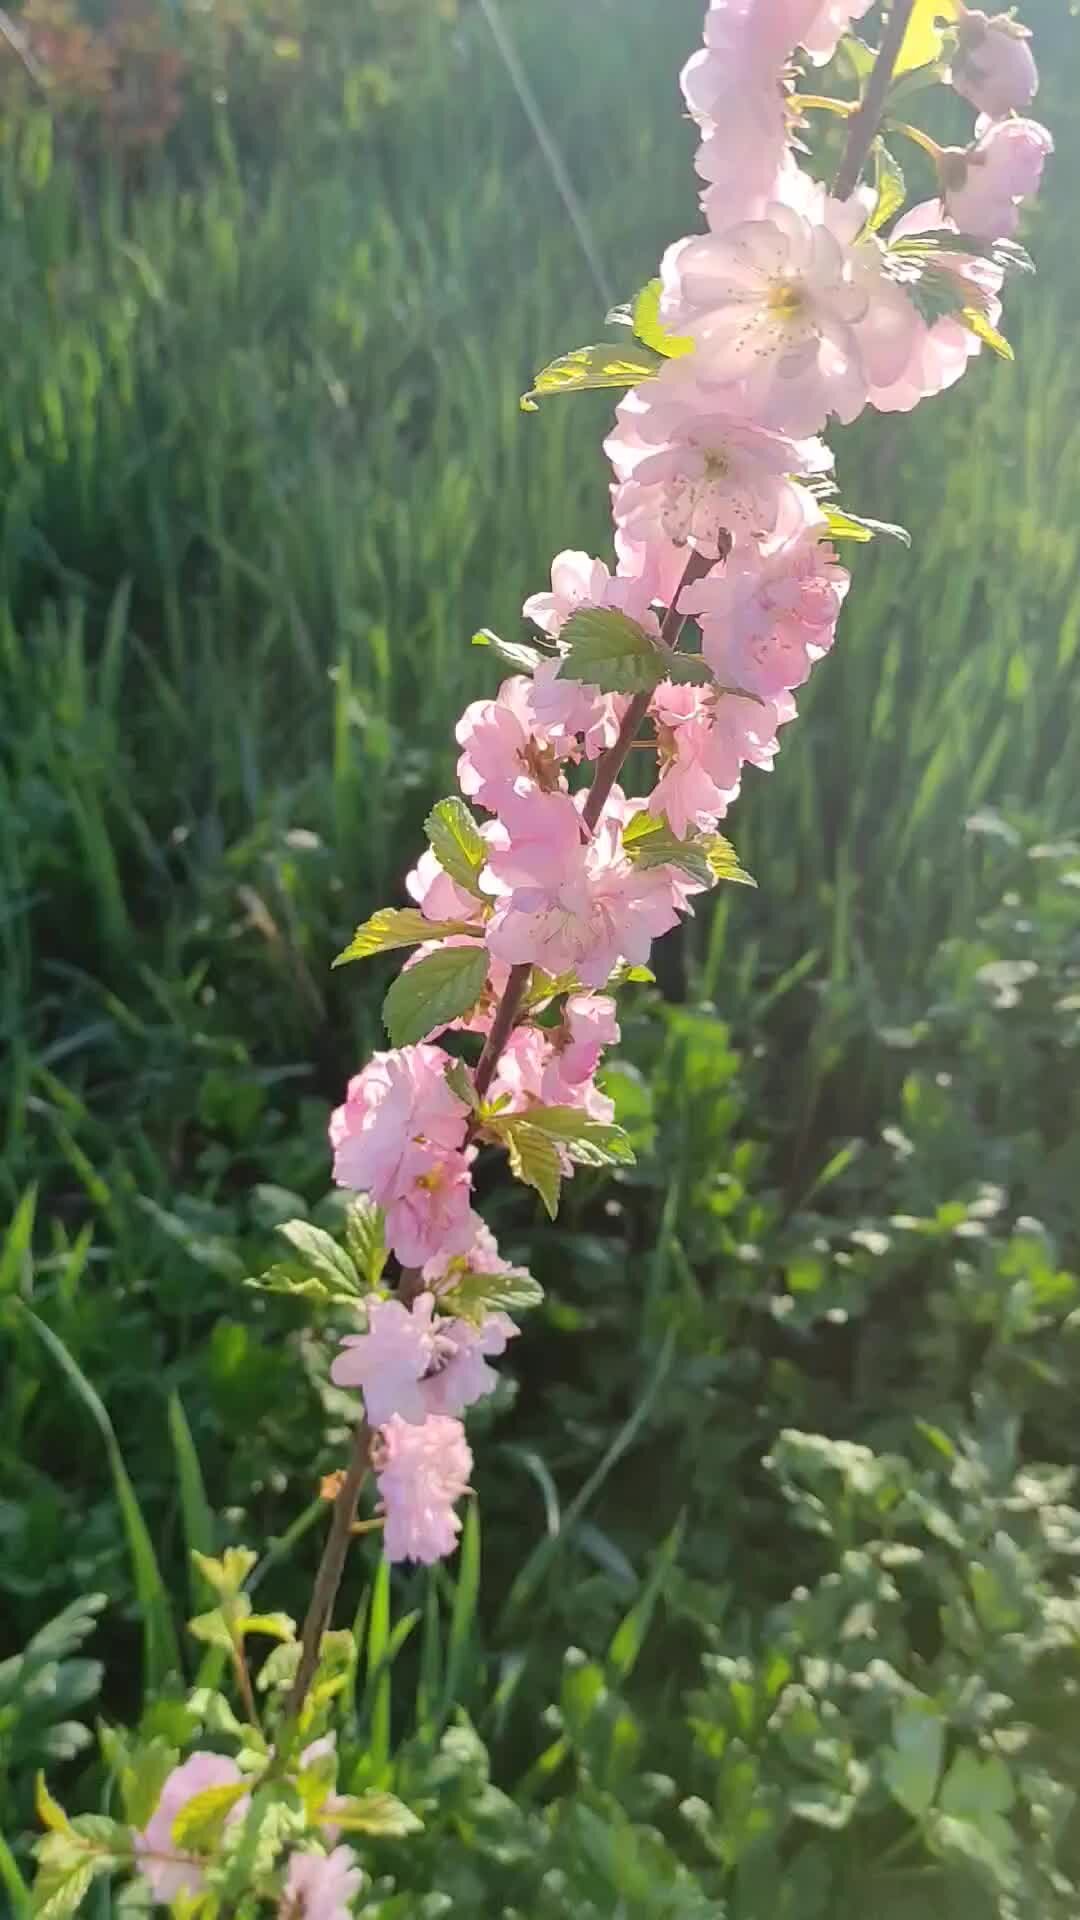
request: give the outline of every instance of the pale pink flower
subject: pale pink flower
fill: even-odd
[[[351,1848],[341,1845],[328,1855],[314,1852],[298,1852],[291,1855],[276,1920],[349,1920],[351,1903],[364,1885],[364,1875]]]
[[[520,1330],[504,1312],[486,1314],[480,1327],[462,1319],[446,1317],[438,1323],[438,1354],[434,1370],[424,1382],[425,1403],[430,1415],[459,1416],[472,1404],[493,1392],[499,1376],[487,1363],[487,1356],[497,1356],[503,1353],[509,1340],[517,1336]]]
[[[503,1052],[491,1088],[491,1099],[507,1101],[506,1111],[526,1112],[531,1105],[580,1107],[591,1119],[607,1124],[614,1118],[614,1103],[595,1086],[592,1080],[603,1042],[594,1042],[594,1030],[603,1031],[607,1023],[599,1012],[591,1021],[587,1010],[595,1000],[597,1007],[609,1008],[614,1004],[602,997],[584,994],[568,997],[563,1027],[554,1029],[520,1026],[511,1036]],[[572,1174],[572,1162],[566,1161],[566,1175]]]
[[[579,551],[567,550],[556,556],[551,569],[552,591],[531,596],[524,604],[523,614],[543,631],[555,639],[571,615],[587,607],[611,607],[642,623],[648,622],[655,584],[646,572],[631,578],[621,574],[612,575],[605,563]]]
[[[197,1752],[168,1774],[154,1811],[145,1828],[133,1835],[135,1857],[138,1869],[157,1904],[169,1904],[182,1894],[194,1899],[203,1886],[205,1862],[179,1848],[171,1836],[174,1822],[190,1800],[213,1788],[238,1784],[244,1777],[233,1759],[218,1754]],[[229,1821],[242,1818],[248,1804],[246,1795],[230,1812]]]
[[[458,761],[457,772],[462,792],[493,812],[497,810],[504,795],[524,781],[551,790],[559,785],[559,758],[576,754],[576,743],[571,734],[547,735],[538,721],[533,702],[533,682],[526,676],[514,676],[503,683],[495,700],[480,700],[467,707],[455,730],[458,743],[464,749]],[[553,743],[558,736],[562,751]]]
[[[929,324],[920,318],[908,360],[899,378],[869,394],[873,406],[883,412],[907,412],[925,398],[934,397],[953,385],[966,370],[971,359],[981,352],[982,342],[961,320],[948,313]],[[953,282],[957,306],[977,307],[995,327],[1001,316],[1000,296],[1004,275],[1002,267],[989,259],[951,249],[947,239],[930,257],[931,271]],[[905,239],[931,233],[955,235],[955,224],[944,217],[939,200],[915,206],[897,222],[890,237],[890,249]],[[899,252],[891,253],[892,271],[918,273],[918,266],[905,262]]]
[[[996,117],[1028,107],[1038,91],[1038,72],[1030,46],[1030,32],[1007,14],[989,16],[980,9],[961,8],[958,47],[952,64],[951,81],[954,88],[981,112]]]
[[[394,1417],[379,1432],[374,1467],[385,1516],[384,1551],[389,1561],[410,1560],[431,1564],[454,1550],[461,1524],[453,1508],[468,1488],[473,1459],[460,1421],[434,1414],[418,1427]]]
[[[537,726],[560,757],[576,757],[579,739],[586,759],[595,759],[615,742],[628,701],[624,696],[601,693],[596,687],[559,677],[560,659],[541,661],[535,672],[531,693],[531,704]],[[654,616],[647,614],[645,623],[657,631]]]
[[[494,1236],[484,1222],[478,1219],[475,1236],[469,1247],[460,1254],[452,1256],[438,1256],[424,1265],[422,1276],[425,1286],[437,1294],[446,1292],[468,1274],[483,1274],[522,1277],[527,1277],[524,1269],[514,1266],[502,1258]]]
[[[653,814],[664,814],[677,837],[684,837],[691,829],[712,830],[739,793],[742,767],[748,763],[770,771],[778,749],[777,728],[795,714],[788,694],[768,702],[717,694],[714,690],[666,685],[658,689],[651,705],[658,740],[660,773],[648,805]]]
[[[436,1329],[433,1294],[424,1291],[408,1307],[400,1301],[369,1294],[365,1304],[368,1328],[364,1334],[345,1336],[329,1373],[336,1386],[361,1389],[366,1417],[372,1427],[382,1427],[394,1414],[411,1424],[422,1424],[428,1411],[421,1384],[436,1360]]]
[[[624,854],[620,828],[627,808],[624,797],[616,787],[596,832],[583,844],[578,809],[566,794],[515,795],[499,820],[483,882],[501,890],[486,936],[490,951],[513,965],[528,961],[555,975],[573,971],[585,986],[602,986],[620,959],[636,965],[646,962],[653,940],[676,924],[681,910],[668,869],[641,870]]]
[[[856,277],[850,206],[821,196],[812,218],[777,200],[769,203],[765,218],[740,223],[727,231],[681,241],[669,250],[662,265],[665,322],[696,340],[699,379],[720,389],[717,404],[733,414],[741,413],[770,429],[799,437],[817,433],[832,412],[848,423],[866,404],[868,372],[865,362],[867,348],[876,356],[879,317],[873,306],[884,294],[864,273]]]
[[[812,13],[812,17],[804,24],[800,24],[797,41],[810,55],[816,64],[825,64],[833,57],[840,39],[850,30],[852,22],[862,18],[874,0],[819,0],[812,8],[808,8],[805,0],[796,0],[797,9],[801,14]]]
[[[1047,157],[1055,150],[1051,133],[1037,121],[1015,117],[978,124],[975,144],[967,149],[947,149],[942,153],[943,210],[961,232],[980,238],[1012,238],[1018,227],[1022,200],[1038,191]]]
[[[421,1426],[431,1413],[459,1415],[470,1403],[493,1390],[497,1377],[482,1356],[501,1353],[518,1330],[504,1314],[489,1314],[479,1328],[448,1315],[436,1315],[434,1293],[425,1290],[409,1306],[372,1295],[366,1302],[368,1332],[344,1337],[330,1377],[340,1387],[361,1388],[366,1418],[373,1428],[385,1427],[393,1418]]]
[[[656,379],[630,391],[617,409],[616,428],[604,444],[620,484],[614,489],[614,518],[634,539],[650,540],[658,534],[678,544],[691,543],[706,556],[719,554],[722,535],[753,537],[774,533],[794,476],[826,474],[832,467],[832,455],[819,439],[794,441],[723,413],[714,390],[700,385],[691,361],[671,361]]]
[[[711,220],[714,210],[725,225],[755,215],[768,196],[784,152],[788,131],[788,109],[780,72],[787,51],[755,22],[755,0],[737,0],[730,6],[712,6],[706,17],[704,46],[689,58],[680,79],[685,99],[704,136],[696,158],[697,171],[712,187],[702,201]]]
[[[406,877],[406,891],[427,919],[434,921],[460,920],[468,924],[476,919],[478,904],[474,896],[451,879],[445,872],[432,849],[428,848],[420,857],[416,866]]]
[[[705,656],[722,685],[743,687],[767,701],[806,682],[814,663],[830,649],[850,577],[838,564],[833,548],[811,529],[762,558],[746,547],[735,550],[728,564],[686,590],[687,609],[699,619]]]
[[[610,997],[593,993],[576,993],[568,996],[564,1004],[561,1027],[555,1030],[555,1055],[560,1083],[564,1086],[581,1086],[592,1078],[605,1049],[619,1041],[620,1032],[615,1003]],[[545,1092],[544,1097],[550,1104],[563,1104]]]
[[[440,1149],[426,1141],[410,1144],[403,1157],[397,1189],[385,1205],[386,1236],[388,1245],[404,1267],[421,1267],[435,1257],[463,1252],[473,1241],[478,1217],[471,1207],[472,1179],[471,1167],[477,1153],[474,1147],[463,1152]]]
[[[447,1151],[459,1148],[464,1141],[469,1109],[446,1084],[449,1056],[439,1047],[422,1044],[375,1054],[365,1068],[349,1082],[344,1105],[335,1111],[330,1122],[330,1140],[335,1151],[334,1178],[338,1185],[370,1194],[383,1207],[395,1199],[410,1176],[402,1168],[417,1141]]]

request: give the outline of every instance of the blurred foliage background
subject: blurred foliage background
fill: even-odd
[[[399,892],[430,798],[450,780],[453,718],[497,670],[468,640],[482,623],[517,637],[520,605],[563,545],[606,551],[603,394],[518,412],[533,368],[602,331],[605,301],[630,295],[696,213],[676,72],[700,33],[700,0],[501,0],[496,12],[584,206],[594,260],[584,259],[478,0],[27,0],[0,39],[0,304],[8,346],[0,421],[0,1189],[8,1222],[0,1263],[0,1885],[19,1909],[34,1764],[65,1763],[69,1801],[100,1790],[87,1720],[166,1712],[189,1544],[269,1543],[275,1603],[301,1610],[319,1538],[318,1476],[338,1461],[351,1402],[326,1384],[335,1329],[242,1286],[291,1214],[329,1220],[325,1111],[378,1033],[382,976],[328,973],[353,925]],[[1006,315],[1017,365],[978,364],[961,389],[911,418],[872,419],[838,438],[844,500],[911,529],[914,550],[860,549],[838,650],[818,671],[774,774],[748,785],[731,828],[760,891],[733,890],[660,965],[667,998],[636,989],[609,1082],[640,1159],[614,1186],[580,1178],[555,1232],[520,1191],[489,1194],[491,1220],[549,1288],[496,1402],[476,1423],[484,1576],[464,1615],[448,1575],[394,1577],[394,1618],[424,1612],[424,1636],[400,1635],[386,1776],[408,1786],[414,1702],[455,1618],[454,1698],[425,1842],[390,1860],[408,1914],[685,1915],[1075,1915],[1080,1641],[1073,1492],[1080,1334],[1080,819],[1079,259],[1073,238],[1080,25],[1060,0],[1028,0],[1059,157],[1026,238],[1041,266]],[[352,1602],[373,1568],[357,1551]]]

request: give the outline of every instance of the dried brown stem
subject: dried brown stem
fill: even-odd
[[[330,1527],[302,1630],[300,1659],[285,1708],[285,1727],[291,1730],[295,1725],[317,1668],[322,1636],[329,1626],[344,1568],[352,1528],[355,1521],[360,1491],[369,1467],[371,1433],[365,1418],[361,1419],[355,1431],[349,1467],[335,1500]],[[290,1742],[283,1735],[278,1742],[279,1752],[285,1752]]]

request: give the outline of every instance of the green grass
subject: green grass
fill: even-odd
[[[510,636],[560,546],[605,546],[604,396],[517,410],[535,366],[605,330],[592,277],[481,12],[426,38],[414,89],[362,132],[293,114],[268,147],[232,107],[207,108],[201,151],[170,147],[134,193],[76,169],[38,112],[0,141],[0,307],[11,346],[0,418],[0,1190],[12,1223],[0,1247],[0,1531],[5,1627],[13,1648],[80,1590],[108,1594],[109,1711],[135,1710],[144,1676],[169,1664],[187,1545],[245,1537],[266,1548],[266,1581],[299,1605],[319,1519],[315,1475],[336,1458],[349,1406],[324,1380],[328,1332],[239,1284],[266,1255],[274,1220],[319,1204],[326,1188],[325,1109],[378,1033],[380,979],[328,971],[354,924],[400,892],[428,805],[451,780],[453,718],[495,670],[469,636],[486,623]],[[939,1213],[994,1180],[1075,1259],[1075,890],[1065,864],[1028,853],[1075,830],[1080,759],[1077,258],[1072,241],[1080,23],[1033,4],[1059,152],[1031,239],[1042,272],[1010,294],[1016,366],[980,363],[960,390],[909,419],[866,422],[839,441],[844,500],[911,529],[913,549],[861,548],[836,652],[817,672],[773,776],[751,776],[730,829],[760,891],[733,890],[694,924],[683,958],[688,1005],[631,1015],[619,1094],[630,1123],[662,1144],[617,1191],[614,1215],[583,1181],[558,1232],[542,1235],[515,1195],[492,1195],[493,1216],[543,1267],[552,1309],[515,1356],[518,1408],[477,1437],[486,1546],[478,1627],[476,1532],[450,1586],[369,1598],[364,1685],[376,1776],[390,1768],[405,1698],[385,1652],[413,1612],[401,1658],[431,1729],[467,1694],[529,1775],[537,1745],[522,1703],[551,1698],[550,1665],[572,1639],[646,1687],[662,1723],[709,1593],[714,1636],[748,1557],[754,1605],[783,1599],[795,1576],[759,1462],[781,1426],[809,1425],[907,1447],[910,1421],[965,1412],[998,1293],[953,1273],[961,1330],[934,1303],[945,1257]],[[502,9],[612,284],[630,294],[693,215],[689,129],[678,120],[674,73],[699,31],[697,0],[599,0]],[[687,1507],[671,1674],[640,1650],[657,1589],[646,1568]],[[989,1007],[978,969],[1035,952],[1041,975],[1019,1023]],[[924,1259],[851,1252],[845,1233],[890,1234],[893,1214],[924,1222]],[[1031,1413],[1046,1459],[1076,1458],[1056,1415]],[[736,1512],[715,1491],[727,1473],[741,1493]],[[881,1127],[914,1140],[910,1165]]]

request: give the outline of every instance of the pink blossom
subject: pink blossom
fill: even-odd
[[[384,1549],[389,1561],[410,1560],[431,1564],[454,1550],[461,1524],[453,1508],[468,1488],[473,1459],[460,1421],[440,1415],[432,1415],[419,1427],[394,1417],[379,1432],[375,1464],[376,1477],[385,1514]]]
[[[687,589],[686,606],[700,620],[704,654],[722,684],[744,687],[767,702],[805,682],[815,661],[831,648],[839,615],[850,581],[847,572],[838,565],[833,548],[810,529],[762,558],[746,548],[736,550],[727,565]]]
[[[278,1920],[349,1920],[350,1904],[362,1888],[364,1876],[351,1849],[340,1845],[329,1855],[313,1852],[296,1852],[290,1858],[278,1912]]]
[[[837,202],[792,168],[786,190],[807,209],[772,200],[763,219],[743,222],[728,230],[677,243],[664,258],[662,311],[668,324],[696,340],[700,381],[718,387],[718,407],[746,415],[768,429],[799,437],[817,433],[832,412],[848,423],[865,407],[869,384],[887,384],[905,365],[917,316],[905,294],[883,271],[883,250],[875,235],[859,235],[866,215],[861,201]]]
[[[648,803],[651,813],[665,815],[674,833],[683,838],[691,829],[712,830],[738,794],[743,765],[748,763],[769,771],[778,750],[777,728],[795,714],[788,694],[773,702],[751,700],[704,689],[667,685],[658,688],[651,707],[657,732],[660,761],[660,776]]]
[[[580,738],[586,758],[595,759],[615,742],[628,701],[624,696],[602,693],[595,687],[558,677],[561,658],[539,663],[533,679],[531,702],[536,724],[555,752],[562,757],[574,757]],[[647,623],[655,627],[653,616],[647,615]]]
[[[477,1217],[471,1206],[472,1180],[471,1166],[476,1156],[475,1147],[463,1152],[441,1150],[427,1142],[412,1142],[403,1156],[398,1189],[385,1206],[387,1244],[405,1267],[420,1267],[440,1254],[450,1255],[464,1251],[475,1237]]]
[[[532,1105],[579,1107],[591,1118],[607,1125],[614,1117],[614,1103],[600,1092],[591,1079],[603,1045],[594,1035],[609,1025],[603,1014],[589,1015],[591,1006],[611,1008],[614,1004],[603,997],[583,994],[568,997],[562,1028],[546,1029],[525,1025],[519,1026],[511,1036],[501,1057],[491,1088],[491,1099],[505,1099],[508,1111],[525,1112]],[[617,1035],[618,1027],[612,1018],[609,1024]],[[569,1159],[566,1164],[568,1178],[573,1169]]]
[[[172,1826],[189,1801],[212,1788],[238,1784],[243,1777],[235,1761],[221,1754],[196,1752],[166,1777],[155,1809],[145,1828],[134,1834],[134,1850],[138,1868],[156,1903],[169,1904],[182,1894],[193,1899],[202,1888],[205,1862],[178,1847],[173,1839]],[[246,1795],[229,1813],[230,1821],[242,1818],[248,1804]]]
[[[539,724],[533,705],[533,682],[526,676],[515,676],[504,682],[495,700],[476,701],[466,708],[455,732],[463,751],[458,762],[458,779],[463,793],[495,812],[503,796],[524,781],[551,790],[559,785],[558,750]],[[564,756],[576,751],[576,742],[564,732],[561,736]]]
[[[681,909],[667,869],[640,870],[623,852],[620,826],[626,810],[625,797],[615,788],[598,828],[586,844],[580,838],[580,813],[569,796],[557,794],[516,795],[503,810],[482,881],[501,890],[486,936],[491,952],[513,965],[530,962],[555,975],[573,971],[585,986],[602,986],[620,959],[643,965],[654,939],[676,924]]]
[[[605,563],[579,551],[567,550],[556,556],[551,569],[552,592],[533,595],[524,603],[523,612],[541,630],[554,638],[572,615],[586,607],[611,607],[642,623],[648,619],[654,584],[646,573],[633,578],[618,574],[613,576]]]
[[[605,1049],[620,1040],[620,1030],[614,1001],[608,995],[576,993],[568,996],[564,1004],[561,1028],[556,1030],[555,1046],[559,1078],[563,1085],[580,1086],[592,1078]],[[562,1104],[545,1093],[550,1104]]]
[[[335,1150],[334,1179],[338,1185],[370,1194],[383,1207],[393,1202],[408,1178],[403,1165],[417,1141],[448,1152],[463,1145],[468,1115],[467,1105],[448,1087],[445,1075],[451,1059],[442,1049],[427,1043],[375,1054],[361,1073],[349,1081],[345,1103],[331,1116],[330,1139]]]
[[[615,431],[604,444],[620,483],[614,492],[614,516],[633,538],[648,539],[659,533],[677,543],[691,542],[704,555],[717,556],[724,533],[749,537],[771,534],[777,526],[785,496],[792,491],[791,476],[828,473],[833,462],[827,448],[816,438],[796,442],[725,414],[717,405],[716,392],[700,385],[691,361],[673,361],[652,381],[630,391],[617,410]]]
[[[970,149],[946,149],[941,160],[944,211],[961,232],[988,239],[1011,238],[1018,228],[1021,201],[1038,190],[1046,160],[1055,148],[1050,132],[1037,121],[1015,118],[979,123],[976,142]]]
[[[953,290],[957,308],[969,306],[981,311],[993,326],[999,323],[1004,269],[992,260],[953,249],[948,238],[956,233],[955,223],[944,217],[939,200],[914,206],[897,222],[890,237],[892,271],[910,271],[913,277],[927,269]],[[883,412],[907,412],[925,398],[933,397],[952,386],[963,375],[971,359],[981,351],[981,340],[959,319],[948,312],[929,325],[920,318],[908,362],[899,378],[869,395],[873,405]],[[928,234],[941,234],[942,240],[925,264],[910,264],[902,252],[902,243],[910,237],[920,238]]]
[[[1028,107],[1038,91],[1038,71],[1030,47],[1030,32],[1007,14],[990,17],[981,10],[962,7],[957,50],[952,65],[952,86],[981,112],[996,117]]]
[[[475,897],[452,880],[445,872],[433,851],[429,847],[420,857],[416,866],[406,876],[406,890],[425,917],[433,921],[459,920],[469,924],[477,918],[477,902]]]
[[[435,1370],[424,1383],[425,1403],[431,1415],[458,1416],[478,1400],[494,1392],[499,1376],[487,1363],[486,1356],[497,1356],[503,1353],[509,1340],[517,1336],[520,1330],[504,1312],[487,1313],[480,1327],[459,1318],[445,1318],[439,1323],[438,1356]]]
[[[450,1256],[438,1255],[424,1266],[422,1276],[425,1286],[437,1294],[445,1293],[469,1274],[527,1277],[524,1269],[515,1267],[501,1257],[494,1235],[482,1220],[478,1219],[475,1236],[469,1247],[461,1254]]]
[[[756,26],[754,0],[737,0],[730,6],[712,6],[705,19],[705,45],[688,60],[680,79],[687,105],[705,135],[696,160],[697,170],[713,189],[703,197],[708,216],[721,209],[723,225],[755,215],[768,196],[783,155],[788,131],[788,110],[780,72],[786,52],[773,37]]]
[[[433,1321],[435,1302],[432,1294],[424,1291],[408,1307],[400,1301],[369,1294],[366,1302],[367,1332],[344,1337],[330,1371],[331,1380],[340,1387],[361,1389],[366,1417],[371,1427],[381,1427],[395,1415],[412,1424],[422,1424],[429,1410],[420,1384],[435,1362],[437,1335]]]
[[[819,0],[812,10],[813,17],[800,29],[798,43],[808,52],[817,65],[826,63],[834,56],[839,41],[850,29],[852,21],[862,19],[874,0]],[[806,11],[803,0],[799,0],[800,11]]]

